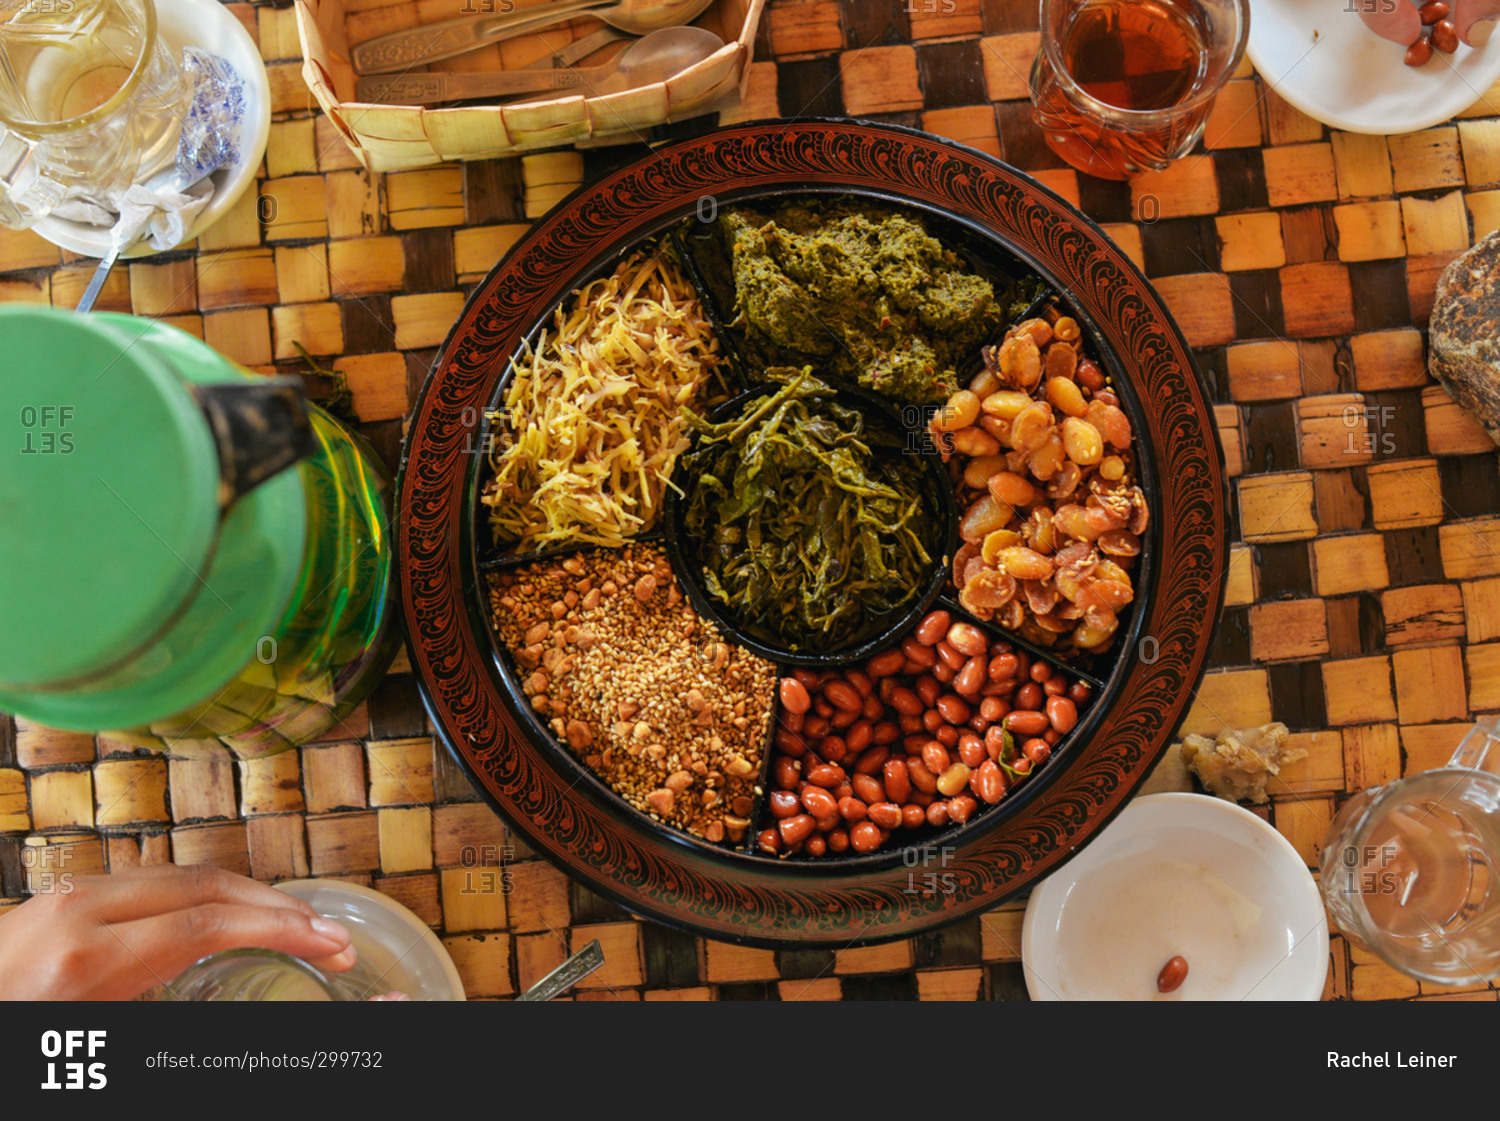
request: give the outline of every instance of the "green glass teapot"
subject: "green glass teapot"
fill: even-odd
[[[306,399],[299,380],[250,375],[182,330],[117,313],[79,316],[47,307],[0,306],[0,349],[9,367],[0,388],[0,707],[40,725],[107,734],[115,740],[188,757],[260,757],[332,733],[387,669],[398,647],[390,548],[390,476],[364,442]]]

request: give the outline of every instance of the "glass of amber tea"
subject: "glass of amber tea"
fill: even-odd
[[[1049,146],[1072,166],[1093,176],[1119,180],[1146,170],[1160,170],[1190,151],[1201,135],[1217,94],[1241,62],[1249,32],[1249,0],[1041,0],[1041,48],[1029,77],[1034,116]]]

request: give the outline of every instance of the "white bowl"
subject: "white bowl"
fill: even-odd
[[[339,922],[349,930],[360,960],[355,967],[370,982],[378,982],[376,991],[400,990],[412,1000],[466,1000],[462,979],[441,941],[418,916],[391,898],[364,886],[333,880],[309,879],[279,883],[277,888],[309,904],[319,914]]]
[[[240,158],[233,166],[213,172],[214,194],[189,230],[184,241],[191,241],[224,215],[237,203],[248,187],[254,182],[267,144],[272,113],[269,80],[258,49],[252,37],[235,16],[217,0],[156,0],[159,36],[175,54],[190,45],[226,59],[245,80],[245,111]],[[109,229],[47,216],[30,227],[48,241],[77,254],[99,258],[109,252]],[[122,255],[127,258],[138,258],[158,253],[145,240]]]
[[[1135,799],[1085,850],[1033,890],[1023,922],[1022,953],[1029,992],[1035,1000],[1316,1000],[1322,997],[1329,964],[1329,932],[1322,900],[1312,875],[1290,843],[1260,818],[1230,802],[1199,794],[1167,793]],[[1169,959],[1181,955],[1188,961],[1188,977],[1175,992],[1158,993],[1157,975]]]
[[[1298,110],[1332,127],[1360,133],[1395,134],[1418,130],[1446,121],[1484,96],[1500,75],[1500,34],[1481,49],[1461,43],[1451,57],[1438,52],[1421,68],[1404,65],[1405,47],[1377,36],[1365,26],[1355,5],[1347,0],[1252,0],[1252,15],[1247,54],[1267,85]]]

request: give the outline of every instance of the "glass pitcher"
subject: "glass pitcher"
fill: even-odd
[[[47,307],[0,306],[7,372],[0,382],[0,651],[0,707],[39,725],[107,734],[111,739],[184,757],[256,758],[293,747],[335,728],[375,685],[397,649],[390,539],[391,477],[365,443],[304,397],[299,380],[263,378],[240,370],[194,337],[164,324],[114,313],[79,316]]]
[[[154,0],[22,0],[0,7],[0,155],[0,224],[23,229],[46,215],[72,189],[96,198],[149,177],[173,163],[191,92],[176,56],[159,38]]]
[[[1500,774],[1500,717],[1488,717],[1466,735],[1446,766],[1362,791],[1346,802],[1333,822],[1320,858],[1320,880],[1326,905],[1337,926],[1396,969],[1419,978],[1447,985],[1485,982],[1500,975]]]

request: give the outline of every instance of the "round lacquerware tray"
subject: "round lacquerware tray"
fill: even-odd
[[[532,846],[566,871],[637,912],[720,939],[759,943],[872,941],[897,937],[976,913],[1029,886],[1089,839],[1143,779],[1185,710],[1205,664],[1227,563],[1225,479],[1210,406],[1182,337],[1147,281],[1097,227],[1031,178],[971,150],[913,131],[861,122],[815,122],[746,124],[669,146],[579,191],[534,228],[478,287],[451,334],[413,415],[401,476],[398,548],[413,660],[434,725],[489,799]],[[484,436],[475,423],[500,400],[512,355],[573,291],[639,245],[679,230],[711,198],[715,207],[810,194],[853,195],[918,210],[940,241],[978,266],[1032,268],[1084,328],[1086,349],[1105,364],[1134,429],[1137,470],[1153,515],[1135,571],[1136,598],[1108,655],[1070,673],[1095,685],[1093,705],[1028,782],[960,827],[925,827],[870,854],[778,859],[756,851],[753,839],[767,812],[762,801],[746,843],[713,845],[638,813],[582,765],[533,714],[488,618],[488,572],[517,562],[497,555],[475,503],[487,469]],[[936,604],[961,615],[945,596]]]

